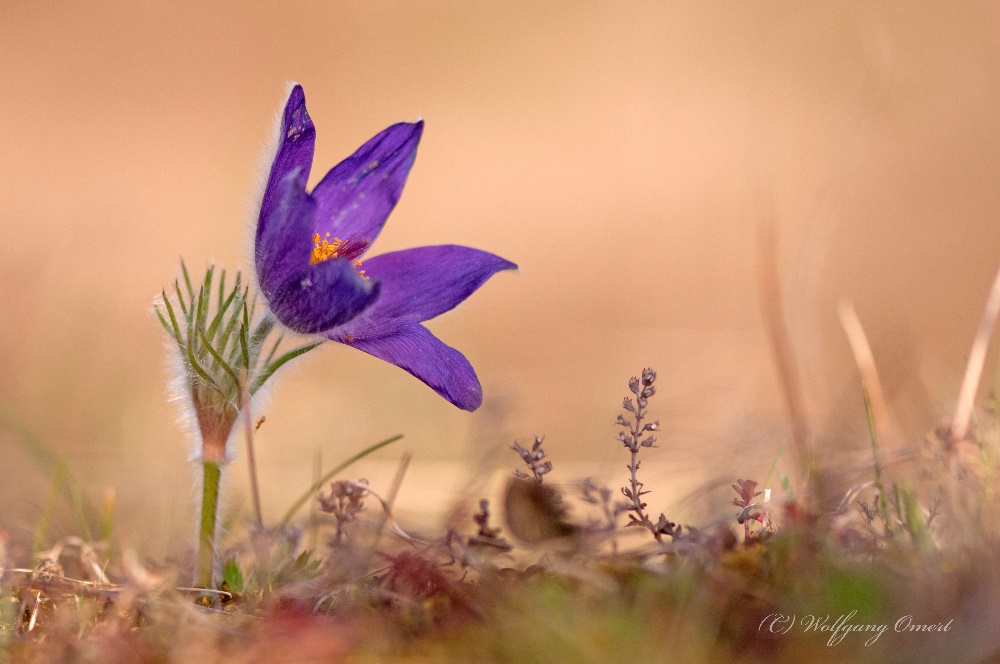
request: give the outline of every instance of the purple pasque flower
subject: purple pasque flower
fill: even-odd
[[[425,246],[380,255],[361,261],[402,193],[423,129],[423,122],[395,124],[375,136],[326,174],[310,193],[306,191],[315,142],[315,126],[308,115],[302,86],[294,85],[283,111],[278,147],[262,199],[255,239],[255,263],[260,288],[275,318],[294,332],[318,335],[362,350],[408,371],[457,407],[473,412],[483,402],[480,382],[465,356],[439,340],[421,324],[459,305],[498,271],[517,268],[516,264],[482,250],[455,245]]]

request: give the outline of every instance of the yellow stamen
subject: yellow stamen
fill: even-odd
[[[330,233],[326,233],[321,240],[319,233],[315,233],[313,237],[313,241],[315,245],[310,258],[310,264],[316,264],[338,256],[337,252],[343,243],[341,239],[335,237],[332,243],[329,241]]]
[[[334,237],[332,242],[329,241],[330,233],[327,233],[321,238],[319,233],[315,233],[313,237],[314,247],[310,257],[310,264],[315,264],[338,257],[338,252],[345,242],[339,238]],[[353,262],[355,269],[363,279],[367,280],[370,278],[365,275],[365,271],[359,269],[362,265],[362,261],[354,259]]]

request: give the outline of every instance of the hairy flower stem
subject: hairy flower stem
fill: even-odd
[[[204,475],[201,519],[199,530],[199,543],[195,583],[197,587],[212,588],[214,565],[214,545],[221,479],[221,465],[215,462],[203,461]]]

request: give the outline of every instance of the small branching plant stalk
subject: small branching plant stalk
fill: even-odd
[[[530,450],[523,447],[516,441],[510,446],[522,459],[529,469],[531,473],[530,475],[519,469],[514,469],[514,475],[522,479],[533,479],[535,482],[542,483],[545,475],[552,471],[553,466],[552,462],[546,459],[546,454],[542,446],[544,441],[543,437],[535,436],[533,445]]]
[[[346,542],[348,525],[353,522],[364,508],[364,498],[367,491],[368,480],[361,479],[356,482],[338,481],[331,483],[330,494],[318,496],[320,509],[334,517],[336,528],[335,534],[330,543],[331,547],[342,547]]]
[[[640,465],[638,455],[641,449],[656,447],[656,439],[653,433],[659,429],[659,421],[646,422],[648,401],[655,393],[656,370],[646,367],[639,378],[633,377],[629,382],[629,388],[635,397],[635,403],[630,396],[623,400],[623,409],[631,414],[631,419],[625,416],[619,415],[615,424],[624,428],[616,437],[630,451],[631,459],[628,468],[630,472],[630,486],[622,488],[622,493],[628,499],[629,525],[648,529],[658,543],[662,544],[664,535],[668,535],[673,539],[680,535],[682,529],[661,514],[656,522],[651,521],[646,511],[647,504],[642,501],[642,496],[649,493],[637,476]]]
[[[478,528],[477,532],[466,540],[466,544],[470,547],[504,552],[512,550],[511,544],[502,536],[502,528],[491,526],[491,515],[489,507],[489,500],[482,498],[479,503],[479,511],[472,517]]]
[[[175,280],[172,293],[162,292],[162,299],[154,306],[158,319],[177,348],[177,396],[190,415],[192,432],[199,445],[198,456],[203,468],[203,487],[195,584],[211,588],[213,580],[215,536],[222,468],[229,459],[227,443],[241,411],[279,368],[293,359],[316,347],[319,343],[310,343],[279,354],[282,334],[272,344],[269,339],[276,330],[276,322],[268,312],[257,316],[254,299],[238,271],[232,285],[227,287],[225,270],[220,271],[217,282],[215,267],[211,266],[196,287],[183,260],[181,266],[183,280]],[[256,487],[256,478],[251,476],[251,486]],[[259,498],[254,495],[254,504],[259,506]]]
[[[545,484],[544,479],[553,469],[553,463],[546,458],[542,437],[535,436],[531,449],[526,449],[515,441],[510,447],[521,457],[531,474],[518,469],[513,470],[515,478],[508,484],[504,500],[504,510],[510,532],[520,540],[536,544],[545,541],[575,536],[580,528],[567,520],[567,509],[560,492],[550,484]],[[491,538],[481,529],[485,525],[479,519],[488,519],[487,503],[481,503],[481,511],[475,521],[481,525],[480,535],[484,535],[485,541]]]
[[[515,548],[503,536],[503,530],[490,525],[490,501],[485,498],[479,498],[479,510],[471,517],[477,527],[476,533],[465,538],[455,530],[450,528],[444,540],[444,545],[451,559],[463,567],[476,569],[482,572],[495,569],[492,559],[498,555],[506,553]]]
[[[617,527],[618,515],[624,511],[629,510],[631,503],[618,500],[612,500],[613,493],[610,487],[603,485],[598,485],[591,477],[585,477],[582,482],[580,489],[582,502],[599,507],[604,522],[595,521],[590,524],[590,529],[595,532],[602,531],[613,532]]]
[[[747,480],[737,479],[737,483],[731,486],[739,496],[732,501],[734,506],[741,508],[741,512],[737,516],[737,523],[744,526],[745,541],[749,541],[753,536],[750,526],[752,521],[757,521],[763,528],[764,522],[764,511],[761,505],[753,499],[763,494],[762,490],[756,492],[757,482],[753,480]]]
[[[505,554],[514,548],[502,535],[502,528],[491,526],[491,514],[488,499],[482,498],[479,502],[479,510],[472,518],[477,527],[476,533],[467,537],[454,528],[449,529],[440,543],[440,553],[444,555],[448,565],[456,563],[465,570],[472,569],[482,574],[488,571],[495,571],[495,566],[492,561],[496,556]]]

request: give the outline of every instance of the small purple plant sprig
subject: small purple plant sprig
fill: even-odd
[[[750,541],[753,536],[750,527],[750,521],[756,521],[764,526],[764,513],[760,504],[753,501],[756,497],[762,495],[763,491],[756,491],[757,482],[753,480],[747,480],[737,479],[737,484],[731,485],[738,495],[733,501],[734,506],[742,508],[737,517],[737,522],[744,526],[745,541]]]
[[[479,502],[479,511],[472,517],[478,528],[476,534],[467,538],[467,546],[472,547],[487,547],[501,551],[510,551],[513,547],[502,535],[502,528],[490,526],[491,516],[488,499],[482,498]]]
[[[330,544],[333,548],[342,546],[347,537],[347,525],[355,521],[364,507],[364,499],[367,492],[367,480],[362,479],[356,482],[344,481],[332,482],[329,495],[318,495],[321,510],[332,515],[336,523],[336,532]]]
[[[493,560],[496,556],[509,553],[513,548],[512,544],[502,536],[502,528],[491,526],[491,516],[489,500],[482,497],[479,501],[479,509],[472,518],[477,527],[476,533],[468,536],[463,535],[455,528],[449,528],[443,538],[438,541],[437,553],[443,556],[444,564],[449,566],[457,563],[465,570],[471,569],[482,574],[490,570],[496,570]]]
[[[546,454],[542,446],[544,441],[544,437],[535,436],[533,445],[530,450],[523,447],[516,441],[511,445],[511,449],[517,453],[528,467],[531,472],[531,475],[519,469],[515,469],[513,472],[516,477],[523,479],[531,479],[538,483],[542,483],[545,475],[552,471],[553,465],[551,461],[546,459]]]
[[[613,493],[610,487],[603,485],[598,485],[590,476],[583,479],[580,489],[581,500],[600,509],[601,514],[603,518],[603,522],[592,520],[588,527],[593,533],[606,532],[614,533],[617,529],[618,516],[625,511],[629,511],[632,503],[619,500],[612,500]],[[612,540],[612,547],[617,551],[617,544]]]
[[[681,527],[670,521],[662,513],[656,522],[652,521],[646,511],[647,504],[642,501],[642,496],[649,493],[637,476],[640,465],[638,455],[641,449],[656,447],[656,439],[653,433],[659,429],[659,421],[646,422],[648,401],[655,393],[656,370],[649,368],[644,368],[640,377],[632,377],[629,382],[629,388],[635,397],[635,403],[630,396],[623,400],[623,409],[632,415],[632,419],[618,414],[616,425],[626,428],[619,432],[617,438],[631,452],[631,458],[628,468],[630,472],[630,485],[621,489],[623,494],[630,502],[625,511],[629,512],[629,526],[642,527],[649,530],[658,543],[663,544],[663,538],[666,534],[675,540],[681,533]]]

